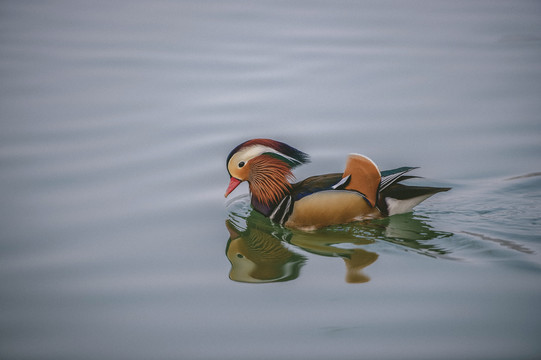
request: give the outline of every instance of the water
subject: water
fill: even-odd
[[[0,357],[4,359],[439,359],[530,359],[540,356],[541,194],[541,5],[531,1],[309,1],[275,2],[221,1],[86,2],[70,1],[25,2],[5,1],[0,5],[0,230]],[[222,197],[228,182],[224,159],[236,144],[253,137],[275,137],[310,154],[313,162],[296,170],[297,177],[342,170],[348,152],[368,154],[382,169],[418,165],[425,184],[454,187],[420,205],[414,213],[364,224],[339,226],[308,234],[276,227],[248,209],[245,186],[238,189],[228,203]]]

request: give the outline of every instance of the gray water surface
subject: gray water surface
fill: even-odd
[[[534,1],[223,1],[2,1],[0,11],[0,359],[524,359],[540,357],[541,324],[541,4]],[[454,187],[419,205],[413,213],[367,223],[338,226],[312,233],[284,230],[251,211],[244,185],[225,202],[223,195],[229,179],[224,165],[228,152],[241,142],[254,137],[277,138],[310,154],[313,162],[295,171],[298,180],[314,174],[342,171],[348,153],[365,153],[383,169],[420,165],[421,184]]]

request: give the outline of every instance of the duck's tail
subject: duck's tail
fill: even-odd
[[[385,215],[389,216],[404,213],[411,212],[414,207],[434,194],[452,189],[447,187],[435,187],[413,186],[401,184],[398,182],[413,178],[418,178],[415,176],[407,176],[406,173],[417,167],[403,167],[401,168],[381,172],[382,177],[379,190],[379,194],[377,204],[378,209]]]
[[[373,207],[377,207],[384,216],[388,216],[398,214],[410,212],[417,205],[431,196],[439,192],[447,191],[451,189],[447,187],[433,187],[413,186],[400,184],[401,181],[418,177],[416,176],[405,175],[418,167],[404,167],[380,172],[377,166],[372,160],[365,156],[357,154],[350,154],[347,161],[345,170],[342,176],[342,180],[332,187],[334,189],[343,189],[356,191],[362,194],[366,201]]]

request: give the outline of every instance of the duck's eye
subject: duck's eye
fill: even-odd
[[[242,161],[240,163],[239,161],[238,167],[241,168],[246,164],[244,163],[246,162]]]

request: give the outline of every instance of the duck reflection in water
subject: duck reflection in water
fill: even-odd
[[[256,226],[243,230],[235,226],[231,220],[226,220],[226,226],[229,232],[230,236],[226,249],[226,254],[231,264],[230,279],[241,282],[257,283],[287,281],[295,279],[299,276],[300,270],[307,258],[290,250],[277,238],[273,235],[265,232]]]
[[[226,248],[226,254],[231,264],[230,279],[238,282],[257,283],[288,281],[296,279],[307,259],[303,252],[329,257],[340,257],[345,263],[345,281],[349,283],[364,283],[370,281],[370,277],[362,271],[378,259],[378,253],[361,248],[370,244],[377,249],[378,240],[408,248],[430,256],[446,257],[447,251],[431,244],[427,240],[449,236],[453,234],[433,231],[429,225],[409,214],[402,215],[376,221],[330,227],[312,232],[287,229],[273,223],[256,212],[247,212],[241,207],[229,213],[229,218],[226,222],[226,227],[230,235]]]
[[[306,251],[324,256],[341,257],[346,265],[346,281],[350,283],[360,283],[369,281],[369,277],[363,274],[361,270],[372,263],[378,258],[378,254],[361,249],[342,249],[332,246],[321,238],[313,237],[308,234],[304,236],[297,234],[288,234],[290,239],[286,241],[279,239],[276,233],[269,233],[255,225],[243,230],[235,226],[232,220],[227,220],[226,226],[230,234],[230,238],[227,245],[226,254],[231,264],[230,279],[241,282],[257,283],[287,281],[295,279],[299,276],[300,270],[308,258],[290,249],[286,244],[292,244]]]

